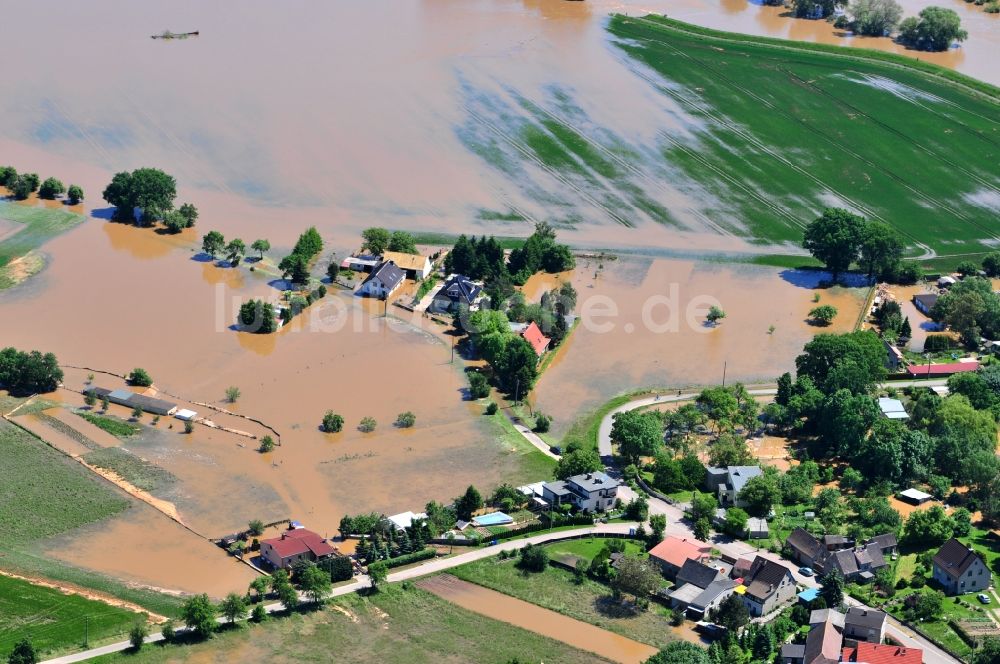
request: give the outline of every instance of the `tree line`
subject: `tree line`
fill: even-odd
[[[828,19],[841,7],[845,12],[836,18],[833,26],[839,29],[847,29],[859,35],[880,37],[891,35],[895,30],[897,40],[911,49],[929,51],[943,51],[949,49],[952,43],[967,40],[968,34],[961,26],[960,17],[954,10],[937,6],[926,7],[915,17],[903,18],[903,7],[895,0],[791,0],[792,14],[799,18]],[[1000,7],[995,0],[990,0],[987,12],[1000,11]],[[785,0],[766,0],[766,4],[782,6]],[[976,0],[977,4],[983,4],[987,0]]]
[[[71,183],[68,188],[58,178],[50,177],[42,182],[37,173],[18,173],[14,166],[0,166],[0,185],[8,189],[13,197],[18,200],[24,200],[37,190],[40,199],[53,200],[65,194],[70,205],[78,205],[84,198],[84,193],[81,187]]]
[[[0,349],[0,385],[4,386],[11,394],[18,396],[52,392],[59,386],[64,376],[54,353],[45,353],[35,350],[29,352],[21,351],[12,347]]]
[[[545,222],[540,222],[522,246],[511,251],[508,262],[503,248],[494,237],[480,237],[461,235],[444,259],[445,272],[458,274],[484,282],[486,295],[494,302],[501,302],[514,295],[514,285],[522,285],[534,274],[540,271],[555,273],[575,268],[575,259],[567,246],[557,243],[555,230]]]

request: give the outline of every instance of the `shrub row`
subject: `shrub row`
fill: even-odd
[[[418,562],[432,558],[436,555],[435,549],[429,547],[420,551],[384,560],[383,562],[387,568],[391,568],[398,567]]]

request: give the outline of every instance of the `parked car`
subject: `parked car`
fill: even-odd
[[[983,604],[989,604],[991,603],[991,599],[988,595],[981,593],[977,595],[977,599]]]
[[[809,567],[802,567],[799,569],[799,573],[807,577],[811,577],[815,575],[815,573],[813,569]]]

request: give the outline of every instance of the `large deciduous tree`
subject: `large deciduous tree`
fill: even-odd
[[[846,271],[858,257],[867,222],[864,218],[840,208],[828,208],[823,212],[822,216],[809,224],[804,233],[803,246],[816,258],[825,264],[832,274],[832,278],[835,283],[841,272]]]

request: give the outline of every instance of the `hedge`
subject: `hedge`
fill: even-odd
[[[388,568],[398,567],[418,562],[432,558],[436,555],[435,549],[429,547],[420,551],[380,561]]]

